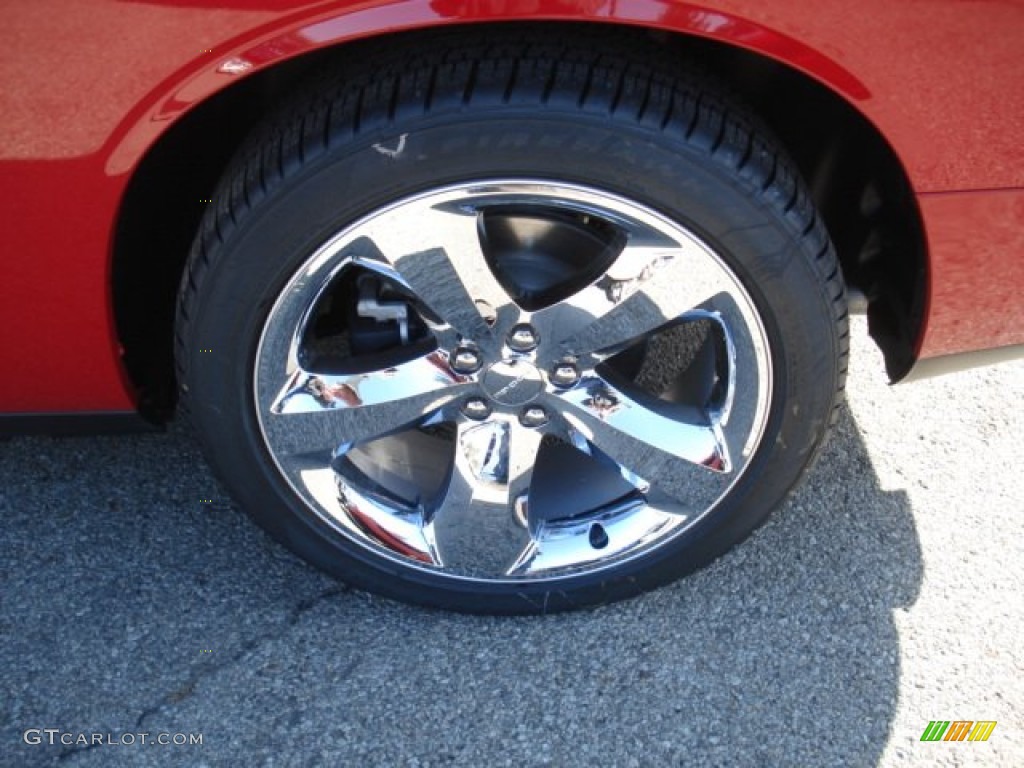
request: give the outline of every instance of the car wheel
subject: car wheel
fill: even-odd
[[[182,398],[215,469],[250,515],[297,554],[356,586],[399,599],[458,610],[501,613],[546,612],[612,601],[670,581],[708,562],[750,533],[793,487],[819,449],[834,416],[847,356],[845,294],[834,251],[797,175],[765,129],[706,77],[690,74],[600,33],[568,43],[540,33],[518,42],[485,32],[472,40],[457,35],[340,65],[337,74],[314,82],[258,131],[227,172],[197,239],[180,292],[177,349]]]

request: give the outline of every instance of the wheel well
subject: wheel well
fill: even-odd
[[[887,372],[893,382],[903,378],[912,367],[923,322],[927,287],[927,253],[921,217],[909,179],[895,152],[877,130],[863,116],[839,96],[807,76],[765,57],[697,39],[684,45],[691,52],[702,51],[702,60],[752,107],[770,127],[798,167],[835,246],[847,285],[859,299],[851,304],[866,304],[870,334],[884,355]]]
[[[635,36],[639,45],[658,45],[681,60],[697,61],[756,110],[789,153],[804,176],[837,249],[847,284],[867,299],[870,332],[883,351],[890,376],[897,380],[909,370],[922,320],[926,282],[924,239],[910,184],[895,154],[874,128],[840,97],[805,75],[762,56],[707,40],[630,28],[622,33]],[[176,295],[184,264],[206,204],[239,144],[264,115],[312,73],[359,52],[366,42],[357,42],[300,57],[243,80],[206,100],[173,125],[144,156],[130,182],[119,214],[114,246],[112,278],[115,321],[127,371],[140,393],[139,409],[150,419],[164,421],[173,413],[176,397],[172,342]],[[435,35],[429,30],[403,35]]]

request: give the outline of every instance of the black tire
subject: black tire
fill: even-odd
[[[313,83],[263,126],[240,153],[220,185],[194,245],[180,291],[176,351],[182,399],[215,469],[248,514],[300,556],[352,585],[405,601],[464,611],[492,613],[552,612],[616,600],[665,584],[709,562],[751,533],[795,485],[818,452],[836,415],[848,355],[845,292],[835,253],[798,175],[765,129],[710,79],[630,45],[626,35],[597,32],[576,39],[534,31],[517,39],[505,32],[447,35],[339,66],[338,73]],[[475,180],[534,178],[599,190],[674,221],[708,246],[741,284],[758,315],[770,353],[770,388],[759,437],[738,478],[697,521],[655,545],[604,565],[533,580],[459,578],[385,552],[315,513],[281,473],[262,427],[254,380],[260,340],[283,290],[316,250],[355,221],[419,193]]]

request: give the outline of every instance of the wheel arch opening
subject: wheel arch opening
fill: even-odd
[[[121,204],[115,231],[111,274],[114,319],[126,371],[136,389],[140,413],[153,422],[164,422],[173,416],[177,398],[173,348],[176,299],[188,254],[207,206],[212,205],[215,188],[241,143],[270,110],[297,84],[333,55],[331,50],[314,52],[247,77],[206,99],[179,119],[149,148],[133,172]]]
[[[636,40],[636,46],[658,46],[681,63],[695,61],[755,110],[776,136],[800,170],[837,249],[847,285],[866,300],[870,332],[884,354],[887,370],[894,381],[910,370],[923,321],[927,283],[925,240],[910,183],[898,157],[877,130],[841,97],[808,76],[771,59],[715,41],[627,26],[621,33]],[[177,290],[191,244],[216,186],[234,154],[251,129],[312,74],[366,54],[381,38],[370,38],[306,54],[245,78],[201,103],[169,128],[143,157],[133,173],[119,211],[114,241],[112,271],[113,312],[127,372],[139,393],[139,410],[152,421],[167,421],[174,412],[177,391],[173,355],[174,319]],[[475,34],[478,30],[499,28],[522,31],[523,24],[509,22],[397,33],[392,39],[439,34]],[[577,22],[535,22],[573,27]]]
[[[687,38],[677,41],[682,50],[705,65],[759,115],[792,158],[805,181],[837,251],[850,296],[851,311],[868,315],[869,333],[882,352],[889,377],[894,383],[907,375],[915,360],[927,308],[928,275],[927,246],[922,220],[910,179],[894,149],[872,123],[841,96],[807,75],[763,55],[701,39]]]

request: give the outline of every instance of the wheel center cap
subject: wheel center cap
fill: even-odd
[[[517,406],[525,404],[537,397],[544,389],[543,379],[538,369],[529,361],[518,359],[510,359],[495,363],[488,368],[481,378],[481,386],[488,397],[500,404],[511,406]]]

